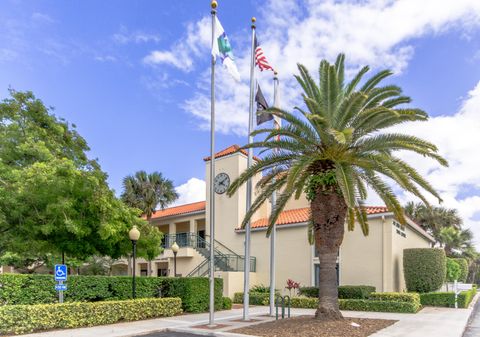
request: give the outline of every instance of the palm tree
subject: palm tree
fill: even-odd
[[[447,227],[440,230],[439,235],[440,242],[444,249],[447,256],[455,256],[457,252],[463,255],[467,254],[468,255],[473,247],[473,232],[469,229],[458,229],[454,227]]]
[[[450,209],[443,207],[430,207],[422,203],[408,202],[404,208],[406,214],[434,236],[437,242],[441,242],[440,235],[440,231],[444,228],[451,227],[460,228],[463,222],[463,221],[456,209]]]
[[[426,121],[429,115],[418,109],[397,107],[402,104],[411,102],[410,98],[402,95],[401,89],[394,85],[379,86],[381,81],[392,74],[389,70],[381,71],[367,80],[360,86],[363,76],[369,71],[369,67],[363,67],[348,84],[344,80],[344,55],[340,53],[334,65],[323,59],[320,64],[318,85],[313,79],[305,66],[298,64],[300,75],[295,76],[303,91],[303,101],[306,107],[295,107],[296,113],[270,108],[270,112],[287,122],[279,129],[268,128],[254,131],[252,135],[267,134],[263,141],[250,143],[242,148],[258,148],[267,153],[263,158],[244,171],[232,184],[228,192],[231,197],[240,186],[258,174],[266,173],[257,185],[258,193],[243,221],[243,227],[258,209],[276,190],[280,193],[269,220],[268,235],[288,200],[293,197],[298,199],[304,191],[311,207],[311,232],[319,252],[320,267],[319,290],[319,300],[316,317],[322,319],[342,319],[339,309],[336,270],[336,259],[343,239],[345,221],[349,230],[353,230],[356,219],[365,235],[369,233],[366,210],[363,205],[367,197],[367,186],[377,193],[401,223],[406,223],[403,210],[392,189],[383,178],[388,177],[404,189],[428,203],[418,188],[422,188],[441,200],[436,191],[414,168],[393,153],[398,150],[411,151],[433,159],[446,167],[447,161],[437,154],[436,146],[417,137],[388,132],[383,129],[411,121]]]
[[[128,205],[140,209],[148,221],[152,216],[156,211],[159,206],[162,210],[177,199],[178,195],[171,180],[164,178],[160,172],[155,172],[148,174],[144,171],[137,171],[134,176],[130,175],[124,178],[123,183],[123,188],[124,190],[121,196],[122,200]]]

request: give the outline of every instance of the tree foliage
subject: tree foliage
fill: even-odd
[[[123,183],[123,187],[122,200],[128,205],[140,209],[149,221],[159,206],[162,210],[169,204],[175,201],[178,197],[171,180],[164,178],[160,172],[155,172],[148,174],[144,171],[138,171],[133,176],[131,175],[124,178]]]
[[[59,256],[63,252],[69,257],[83,260],[93,255],[102,255],[118,257],[129,251],[128,231],[134,223],[141,227],[144,221],[139,218],[138,211],[128,207],[116,197],[106,182],[107,175],[101,170],[97,161],[89,159],[87,155],[89,149],[85,140],[79,135],[74,126],[52,114],[51,109],[46,106],[30,92],[18,92],[11,90],[10,97],[0,103],[0,234],[0,255],[16,256],[26,264],[31,263],[31,259],[41,261],[48,254]]]

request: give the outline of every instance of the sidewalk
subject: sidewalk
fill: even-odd
[[[268,307],[250,307],[250,317],[259,321],[252,323],[239,322],[242,317],[242,309],[217,312],[215,316],[215,322],[225,326],[214,330],[197,328],[196,326],[208,324],[209,313],[192,314],[173,317],[133,322],[122,323],[86,328],[54,331],[24,335],[28,337],[88,337],[92,336],[113,337],[119,337],[136,336],[165,330],[195,333],[202,335],[219,336],[246,336],[227,332],[246,325],[262,323],[274,319],[266,316],[268,312]],[[436,308],[428,307],[415,314],[342,311],[345,317],[384,319],[399,320],[395,324],[370,336],[372,337],[462,337],[463,333],[473,309],[473,304],[478,298],[478,294],[469,309]],[[313,315],[316,310],[310,309],[292,309],[292,315]]]

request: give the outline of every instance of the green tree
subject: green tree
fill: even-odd
[[[160,172],[155,172],[148,174],[144,171],[138,171],[134,175],[130,175],[124,178],[123,183],[123,192],[121,198],[128,205],[140,209],[149,221],[154,213],[155,214],[157,207],[163,209],[169,204],[175,201],[178,197],[171,180],[164,178]]]
[[[142,226],[140,230],[142,235],[138,243],[138,256],[145,258],[149,262],[147,265],[147,273],[150,277],[152,273],[151,266],[151,261],[153,260],[163,252],[163,249],[159,243],[160,243],[163,237],[163,233],[156,227],[147,223]]]
[[[404,208],[406,214],[434,236],[437,242],[441,241],[439,236],[440,232],[443,228],[450,227],[460,228],[463,222],[463,221],[456,209],[450,209],[442,207],[431,207],[422,203],[408,202]]]
[[[11,90],[10,97],[0,103],[0,234],[0,257],[15,256],[20,259],[16,264],[42,263],[48,254],[58,256],[65,252],[67,257],[74,258],[82,261],[93,255],[120,257],[129,251],[128,231],[135,224],[140,227],[146,222],[139,217],[138,210],[128,207],[120,200],[116,198],[106,181],[107,176],[96,161],[88,159],[86,154],[89,149],[86,142],[75,130],[75,126],[53,115],[50,110],[30,92],[18,92]]]
[[[377,193],[401,223],[405,223],[403,210],[392,189],[382,177],[388,177],[404,189],[428,203],[418,188],[422,188],[440,199],[433,187],[410,165],[394,154],[398,151],[410,151],[433,159],[446,166],[447,162],[437,154],[436,146],[418,137],[388,132],[386,128],[412,121],[426,121],[429,115],[418,109],[397,107],[411,101],[409,97],[403,96],[400,87],[393,85],[380,86],[381,81],[393,73],[387,70],[379,72],[361,84],[363,76],[369,71],[368,67],[362,68],[349,83],[345,83],[344,55],[340,53],[334,65],[325,60],[320,63],[318,85],[305,67],[298,64],[299,74],[296,78],[302,89],[305,108],[295,107],[298,114],[271,108],[270,112],[286,122],[278,129],[268,128],[254,131],[251,136],[266,134],[266,139],[242,147],[265,150],[268,154],[245,171],[231,185],[227,194],[233,195],[240,186],[256,175],[267,172],[257,185],[258,193],[243,221],[243,226],[275,190],[280,193],[269,220],[268,235],[290,197],[299,198],[304,191],[310,203],[312,217],[311,232],[319,252],[320,267],[319,292],[319,302],[316,317],[323,319],[340,319],[342,315],[339,310],[336,270],[336,261],[343,238],[345,221],[349,230],[353,230],[356,219],[365,235],[369,232],[366,209],[362,206],[367,197],[367,186]]]
[[[440,230],[439,236],[440,242],[444,249],[447,256],[454,257],[458,254],[469,253],[473,246],[473,232],[469,229],[458,229],[454,227],[447,227]]]
[[[447,269],[446,276],[446,281],[449,282],[454,282],[455,280],[459,280],[459,278],[461,274],[461,268],[459,264],[453,259],[451,258],[447,258],[446,261],[446,271]]]

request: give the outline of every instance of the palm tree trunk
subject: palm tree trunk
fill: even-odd
[[[311,208],[315,232],[315,241],[319,256],[320,267],[319,284],[319,299],[318,306],[315,317],[324,320],[337,320],[344,319],[339,309],[336,265],[339,248],[343,240],[347,207],[342,196],[335,192],[318,191],[317,195],[311,203]]]

